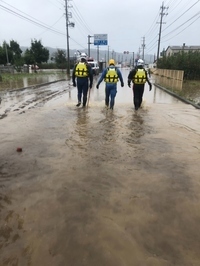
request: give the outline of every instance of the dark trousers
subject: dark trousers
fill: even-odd
[[[143,99],[144,88],[145,84],[134,84],[133,87],[133,102],[136,110],[140,107]]]
[[[78,96],[78,102],[81,103],[82,97],[83,95],[83,106],[85,106],[87,101],[88,85],[89,87],[88,82],[88,78],[77,78],[77,87],[78,93],[77,98]]]
[[[105,103],[108,107],[110,103],[110,108],[113,109],[115,103],[115,99],[117,92],[117,87],[116,83],[110,84],[106,83],[105,92]]]

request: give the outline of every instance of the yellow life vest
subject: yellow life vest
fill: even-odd
[[[117,83],[118,81],[118,75],[116,69],[117,68],[108,68],[107,71],[107,73],[104,79],[105,82],[110,83]]]
[[[78,77],[88,77],[89,74],[88,69],[86,64],[82,62],[79,62],[76,67],[75,72],[75,76]]]
[[[144,69],[137,69],[135,76],[134,75],[133,80],[134,84],[145,84],[147,80],[146,73]]]

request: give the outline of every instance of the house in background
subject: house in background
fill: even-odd
[[[168,56],[169,56],[173,55],[182,51],[186,52],[191,51],[200,51],[200,46],[194,45],[195,46],[190,45],[192,46],[186,46],[184,42],[182,46],[168,46],[168,47],[165,51],[165,55]]]

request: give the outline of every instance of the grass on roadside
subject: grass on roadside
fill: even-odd
[[[199,103],[200,101],[200,80],[184,80],[183,83],[182,90],[177,90],[168,87],[167,89],[174,92],[175,93],[180,96],[195,103]]]

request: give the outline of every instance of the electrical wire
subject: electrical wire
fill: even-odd
[[[31,23],[43,28],[46,28],[44,29],[49,30],[57,34],[64,35],[65,35],[65,34],[59,31],[54,29],[49,26],[48,26],[45,24],[40,24],[43,22],[38,22],[25,16],[18,13],[0,4],[0,8],[5,11],[22,19],[30,22]],[[22,13],[25,13],[23,12],[19,11]]]
[[[66,33],[63,33],[59,31],[52,28],[64,15],[64,14],[51,26],[49,26],[38,20],[37,20],[31,16],[20,10],[16,8],[11,5],[7,4],[5,1],[1,0],[1,2],[3,2],[12,8],[12,9],[9,8],[0,4],[0,9],[1,9],[15,16],[20,18],[21,19],[28,21],[33,24],[42,28],[45,28],[45,31],[42,33],[38,35],[40,35],[47,31],[50,31],[57,34],[62,35],[66,37]],[[79,43],[74,39],[71,36],[70,38],[73,42],[77,44],[81,47],[85,49],[85,47]],[[17,11],[14,11],[15,9]],[[13,8],[14,10],[12,10]]]
[[[172,34],[176,31],[181,27],[183,26],[193,19],[200,14],[199,13],[199,12],[197,13],[185,22],[180,25],[176,28],[171,31],[164,36],[162,38],[162,42],[166,42],[165,39],[168,35]],[[176,16],[176,19],[165,28],[162,30],[164,31],[169,28],[177,21],[182,17],[190,10],[200,1],[198,0],[193,4],[189,6],[189,8],[182,13],[178,18]],[[149,52],[155,48],[156,48],[156,44],[152,42],[156,39],[153,39],[149,44],[153,43],[151,47],[145,52]],[[177,35],[179,34],[192,25],[199,17],[196,20],[191,23],[177,34],[174,36],[168,39],[169,40],[173,38]],[[176,6],[171,10],[173,11],[179,6],[182,1],[182,0],[177,3],[177,0],[176,2]],[[171,1],[167,4],[172,3],[172,0]]]
[[[169,39],[167,40],[165,40],[165,42],[175,37],[181,33],[188,28],[195,22],[200,18],[200,16],[197,18],[186,27],[178,33]],[[200,14],[200,12],[197,13],[197,14],[188,20],[187,21],[187,22],[199,14]],[[177,29],[183,26],[185,23],[184,24],[179,26]],[[167,36],[168,34],[163,37],[163,38]]]
[[[163,31],[164,31],[172,25],[179,19],[184,15],[193,7],[199,2],[199,0],[196,2],[191,6],[184,12],[174,21],[166,27]]]
[[[76,12],[77,16],[80,20],[81,24],[82,25],[87,29],[89,33],[93,34],[93,32],[82,17],[82,16],[76,5],[75,1],[73,0],[73,3],[75,7],[74,10]]]
[[[53,27],[55,25],[63,18],[64,14],[52,25],[50,26]],[[46,31],[40,32],[42,33],[35,35],[38,36],[45,34],[44,33],[48,31],[48,29],[44,30]]]
[[[47,1],[49,2],[53,5],[59,9],[62,9],[55,4],[55,3],[50,0]],[[57,0],[57,2],[63,6],[64,6],[64,4]]]
[[[152,24],[146,34],[144,34],[145,37],[149,36],[153,31],[156,25],[156,21],[158,20],[159,16],[159,12],[158,12],[155,19],[154,20]]]

